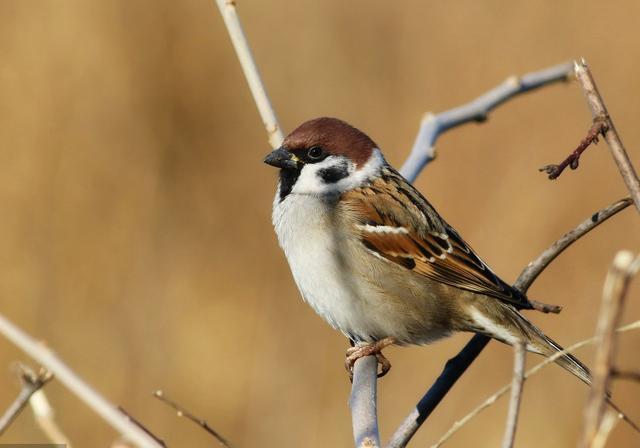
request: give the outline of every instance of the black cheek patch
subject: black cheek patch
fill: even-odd
[[[349,175],[348,166],[344,165],[335,166],[321,169],[318,172],[318,174],[323,181],[328,184],[337,182]]]

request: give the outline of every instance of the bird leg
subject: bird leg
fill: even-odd
[[[349,372],[351,380],[353,377],[353,367],[356,361],[361,358],[366,356],[375,355],[379,365],[380,365],[380,371],[377,376],[381,377],[387,374],[391,367],[390,363],[381,351],[388,346],[394,344],[395,340],[390,337],[388,337],[372,343],[360,343],[348,349],[346,353],[345,366],[346,370]]]

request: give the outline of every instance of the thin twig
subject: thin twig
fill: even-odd
[[[134,417],[127,411],[121,406],[118,406],[118,410],[137,426],[145,432],[150,436],[155,439],[157,443],[163,447],[167,446],[165,442],[161,438],[156,435],[147,427]],[[121,443],[124,441],[118,441]]]
[[[413,182],[427,164],[435,158],[435,142],[442,133],[453,128],[469,122],[483,122],[488,118],[488,114],[495,108],[510,99],[523,93],[554,83],[570,79],[573,74],[573,65],[569,62],[538,71],[529,73],[520,77],[512,76],[495,88],[466,104],[456,108],[437,114],[428,113],[424,115],[414,144],[409,156],[400,171],[407,179]]]
[[[27,405],[33,394],[49,382],[54,377],[49,371],[42,369],[36,374],[26,366],[22,365],[18,365],[19,375],[21,380],[22,386],[20,393],[14,401],[0,418],[0,434],[1,436]]]
[[[537,257],[534,261],[530,262],[520,275],[514,284],[514,287],[522,291],[526,291],[529,287],[537,278],[544,269],[561,253],[578,239],[588,232],[619,212],[623,210],[633,203],[630,198],[625,198],[615,202],[608,206],[596,212],[573,229],[565,234]]]
[[[225,24],[241,66],[268,135],[269,143],[274,149],[280,146],[284,138],[273,108],[267,94],[239,19],[236,8],[235,1],[231,0],[216,0],[217,5],[224,20]]]
[[[577,169],[579,165],[579,160],[582,154],[587,148],[593,144],[597,144],[599,140],[599,136],[604,136],[608,129],[606,120],[601,117],[598,117],[594,119],[593,123],[586,136],[579,144],[577,148],[559,164],[555,165],[556,164],[547,165],[539,169],[539,171],[547,173],[550,180],[553,180],[559,177],[566,168],[569,167],[573,170]]]
[[[592,387],[589,392],[589,398],[585,413],[585,425],[580,446],[585,447],[591,447],[601,425],[606,405],[606,401],[611,379],[611,370],[616,351],[616,347],[614,334],[621,318],[628,287],[634,272],[636,258],[630,251],[620,251],[616,255],[605,281],[602,303],[596,330],[596,338],[598,345],[594,362]]]
[[[439,448],[465,425],[484,410],[493,404],[510,390],[512,384],[508,383],[499,389],[479,405],[459,420],[455,422],[452,426],[431,448]],[[558,359],[568,353],[572,353],[586,345],[594,344],[597,340],[595,336],[587,339],[580,341],[562,350],[555,353],[527,371],[524,379],[528,379],[550,364],[554,363]],[[640,320],[628,324],[616,329],[616,332],[621,333],[640,329]]]
[[[615,368],[611,368],[611,376],[616,379],[627,380],[631,381],[640,382],[640,372],[636,371],[626,371]]]
[[[507,417],[507,422],[505,428],[505,432],[503,437],[502,448],[512,448],[515,440],[515,435],[517,427],[519,413],[523,390],[524,380],[526,353],[526,346],[524,342],[519,341],[513,346],[514,352],[514,368],[511,391],[511,395]]]
[[[51,442],[58,445],[62,445],[68,448],[73,448],[68,438],[55,420],[55,413],[47,398],[47,397],[43,389],[41,388],[33,394],[29,402],[36,422],[40,428]]]
[[[575,62],[575,76],[582,89],[594,120],[602,120],[606,123],[607,129],[604,138],[608,145],[622,177],[628,189],[638,211],[640,214],[640,180],[631,162],[618,133],[595,83],[594,79],[589,68],[584,60],[580,62]]]
[[[613,410],[609,410],[604,416],[598,432],[594,438],[591,448],[604,448],[610,434],[617,424],[622,418],[619,413]]]
[[[157,442],[120,413],[114,405],[110,403],[74,372],[52,351],[44,345],[34,339],[7,319],[4,315],[0,314],[0,333],[52,373],[62,383],[73,393],[113,427],[140,447],[158,448]]]
[[[231,444],[226,439],[210,426],[205,420],[198,417],[188,411],[166,396],[162,390],[158,390],[153,393],[153,396],[173,408],[176,412],[177,416],[183,417],[199,426],[218,441],[220,445],[226,448],[231,448]]]
[[[351,409],[353,430],[355,445],[358,448],[376,448],[380,446],[379,434],[377,416],[377,360],[375,356],[368,356],[360,358],[356,361],[353,369],[353,381],[351,395],[349,403]]]
[[[475,359],[490,340],[487,336],[476,334],[456,356],[448,361],[442,373],[425,394],[418,404],[404,420],[392,436],[387,446],[393,448],[404,447],[426,419],[438,405],[451,388],[468,367]],[[630,203],[628,199],[623,199],[595,213],[588,219],[560,238],[524,269],[514,284],[515,288],[525,293],[534,281],[540,274],[555,258],[572,244],[612,216],[627,207]]]

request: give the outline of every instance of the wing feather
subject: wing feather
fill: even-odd
[[[362,242],[366,248],[381,257],[431,279],[462,289],[493,297],[516,305],[522,308],[531,308],[527,298],[497,277],[455,230],[442,219],[428,201],[398,173],[390,167],[384,167],[380,178],[374,180],[367,186],[344,193],[341,198],[341,203],[356,216],[356,226]]]

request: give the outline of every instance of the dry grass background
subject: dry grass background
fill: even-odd
[[[20,325],[49,344],[95,387],[143,421],[174,447],[211,447],[213,442],[149,395],[158,387],[210,422],[239,447],[350,446],[349,381],[341,365],[347,341],[331,330],[300,300],[269,223],[276,172],[260,163],[269,146],[213,0],[166,1],[0,0],[0,309]],[[440,111],[469,100],[505,78],[581,56],[587,57],[633,160],[640,167],[640,102],[640,47],[637,28],[640,2],[551,2],[486,2],[258,1],[240,1],[240,14],[285,131],[314,116],[331,115],[346,119],[372,135],[396,166],[408,155],[422,111]],[[483,126],[469,125],[443,137],[439,144],[439,158],[416,183],[505,280],[513,281],[523,266],[554,239],[600,207],[626,195],[604,143],[587,152],[579,170],[550,183],[536,168],[560,160],[588,130],[590,116],[577,85],[551,87],[503,106]],[[592,334],[607,266],[618,249],[640,248],[639,216],[628,209],[563,255],[532,288],[531,297],[566,306],[559,316],[532,315],[532,319],[564,345]],[[554,366],[526,384],[518,447],[569,447],[577,440],[587,389],[560,369]],[[385,439],[468,336],[462,335],[427,348],[389,349],[394,371],[380,383],[380,416]],[[511,377],[512,351],[493,342],[419,433],[414,446],[426,446],[440,436],[451,423]],[[78,447],[107,446],[117,435],[56,382],[46,386],[62,426]],[[503,401],[478,418],[451,441],[450,446],[498,446],[502,434],[506,405]],[[0,408],[8,406],[20,387],[9,368],[11,361],[27,359],[4,340],[0,344]],[[27,413],[12,426],[2,442],[44,440]],[[621,406],[640,420],[639,387],[618,383],[614,392]],[[624,335],[621,366],[639,368],[640,333]],[[638,446],[638,438],[622,424],[612,436],[611,446]],[[627,322],[640,316],[637,281],[627,311]],[[591,348],[579,352],[590,363]]]

